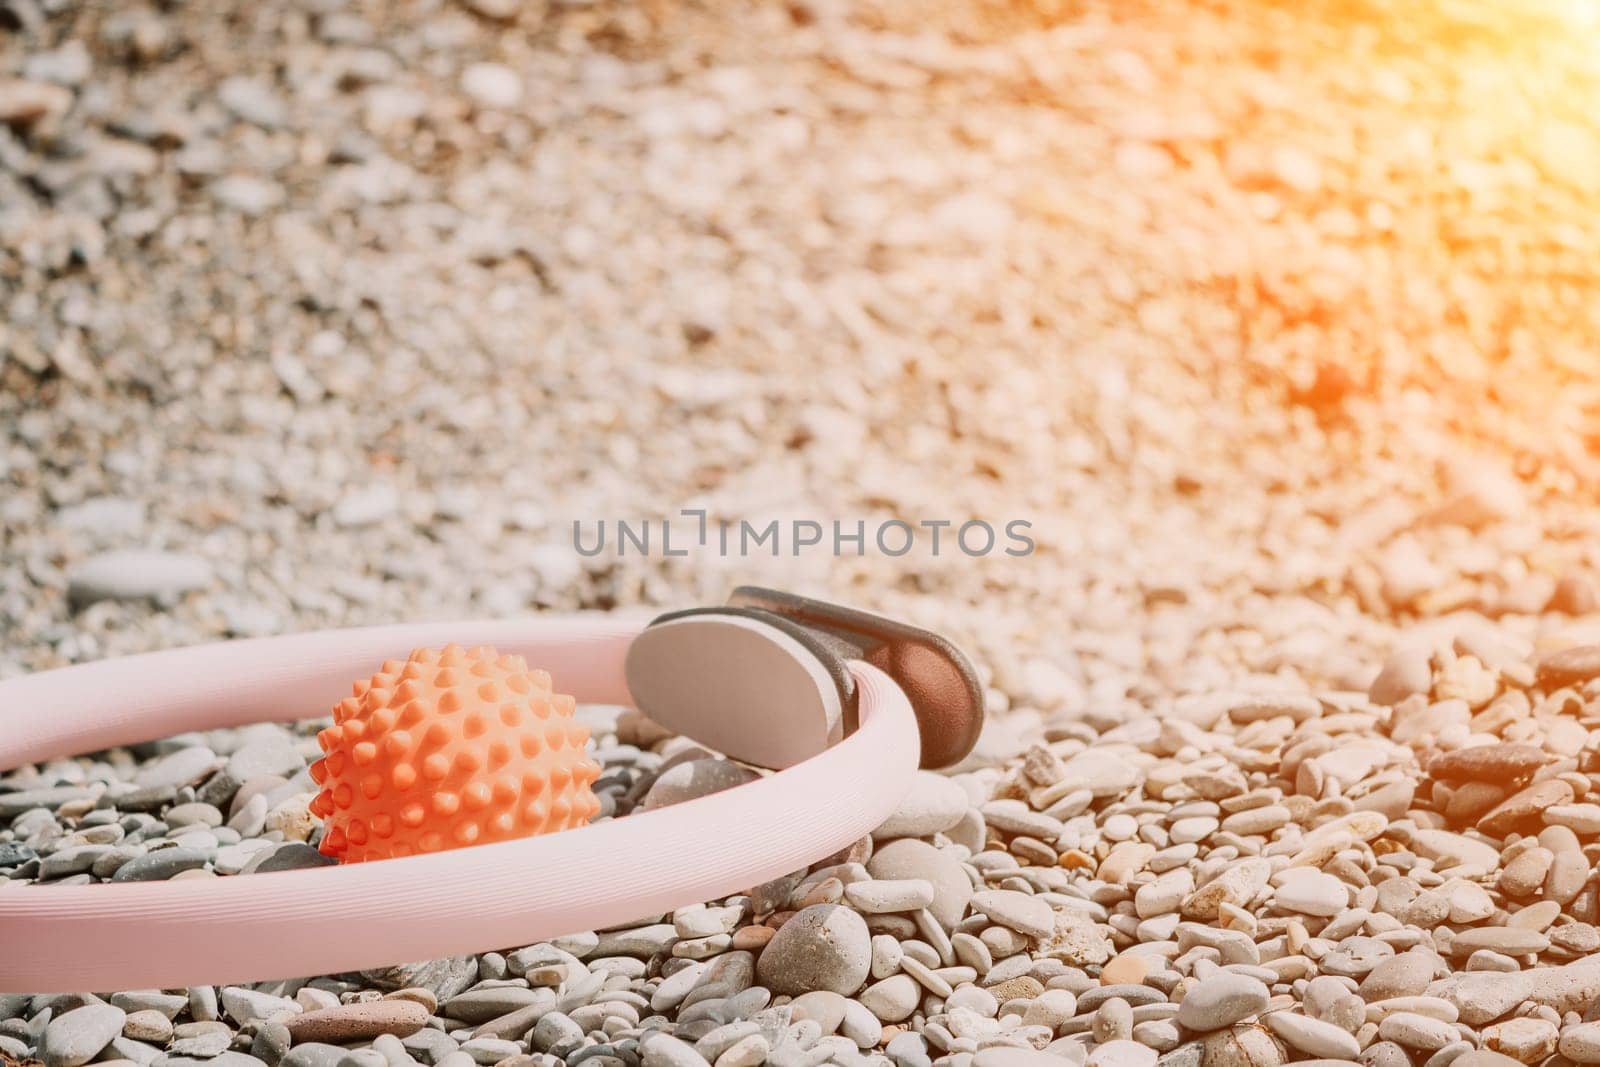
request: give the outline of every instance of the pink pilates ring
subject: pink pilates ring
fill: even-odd
[[[318,715],[375,664],[427,644],[491,645],[548,666],[562,690],[587,703],[639,705],[663,723],[732,756],[781,771],[711,796],[570,831],[405,858],[199,881],[139,882],[0,890],[0,992],[54,992],[235,983],[346,971],[506,947],[647,918],[680,906],[743,891],[836,852],[873,830],[900,802],[929,743],[943,762],[966,754],[981,723],[981,695],[967,660],[943,639],[889,620],[765,590],[744,589],[729,607],[664,616],[647,628],[599,616],[387,626],[216,644],[109,660],[0,682],[0,769],[177,733]]]

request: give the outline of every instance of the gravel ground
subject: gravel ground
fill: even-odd
[[[598,3],[99,4],[6,0],[0,17],[0,675],[199,640],[373,621],[706,602],[745,580],[836,596],[933,626],[965,642],[989,682],[990,724],[976,754],[950,775],[925,774],[901,812],[847,854],[774,884],[641,923],[473,957],[259,986],[0,998],[0,1057],[63,1067],[113,1059],[175,1067],[446,1067],[595,1061],[594,1067],[920,1066],[1267,1067],[1289,1060],[1356,1060],[1379,1067],[1600,1062],[1600,732],[1597,322],[1600,53],[1591,5],[1426,1],[1398,13],[1376,4],[962,2]],[[321,709],[284,708],[299,723],[178,738],[0,777],[0,892],[48,892],[32,882],[225,877],[320,861],[308,773]],[[1035,553],[763,556],[578,554],[571,524],[673,516],[688,506],[725,520],[1031,521]],[[604,818],[742,773],[632,714],[588,707]]]

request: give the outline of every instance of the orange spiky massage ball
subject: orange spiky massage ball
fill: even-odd
[[[550,674],[486,646],[464,650],[452,644],[441,650],[418,649],[404,662],[388,660],[370,680],[354,682],[353,695],[333,707],[334,725],[318,733],[324,755],[309,771],[320,790],[310,809],[326,821],[320,852],[347,862],[399,857],[565,830],[586,824],[601,807],[591,788],[601,769],[585,752],[589,729],[574,719],[575,698],[553,692]]]

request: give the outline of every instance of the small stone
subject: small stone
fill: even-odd
[[[1284,1062],[1283,1049],[1277,1040],[1264,1028],[1254,1025],[1242,1025],[1209,1034],[1199,1043],[1203,1050],[1201,1067],[1277,1067]],[[1168,1056],[1175,1056],[1185,1046],[1181,1046]]]
[[[486,108],[505,109],[514,107],[521,102],[523,94],[522,82],[517,73],[505,65],[489,62],[477,62],[467,67],[462,76],[462,89],[474,102]]]
[[[1106,1042],[1091,1050],[1086,1060],[1086,1067],[1155,1067],[1158,1052],[1131,1040],[1119,1039]],[[1028,1062],[1038,1062],[1041,1067],[1045,1064],[1058,1065],[1058,1061],[1032,1052]],[[1022,1067],[1018,1064],[1012,1067]]]
[[[652,810],[710,795],[755,780],[757,774],[726,759],[707,758],[678,763],[661,774],[652,785],[641,802],[639,810]]]
[[[583,1040],[583,1030],[575,1021],[561,1011],[546,1011],[538,1020],[532,1030],[531,1039],[532,1046],[535,1050],[563,1058],[579,1047]]]
[[[776,993],[794,995],[815,990],[825,990],[847,995],[854,993],[868,977],[871,956],[870,935],[865,922],[849,908],[831,904],[818,904],[804,909],[783,924],[758,958],[757,975],[760,983]]]
[[[919,910],[932,904],[935,893],[930,882],[920,879],[908,879],[894,880],[870,879],[849,884],[844,887],[845,900],[858,911],[867,914],[886,914]]]
[[[1537,667],[1536,680],[1546,691],[1566,686],[1576,686],[1600,676],[1600,645],[1584,645],[1563,650],[1544,658]]]
[[[1107,929],[1080,912],[1065,908],[1055,913],[1055,925],[1051,934],[1038,942],[1038,954],[1075,967],[1103,966],[1115,953]],[[992,928],[984,932],[985,938],[992,932]]]
[[[1409,647],[1400,649],[1391,654],[1369,688],[1368,696],[1373,705],[1394,706],[1412,696],[1427,695],[1433,681],[1429,654],[1425,648]]]
[[[126,1019],[126,1013],[121,1009],[105,1003],[90,1003],[64,1012],[50,1020],[39,1040],[39,1056],[46,1067],[80,1067],[91,1060],[120,1035]]]
[[[1559,1039],[1558,1052],[1567,1059],[1575,1063],[1600,1063],[1600,1022],[1588,1022],[1571,1027],[1562,1032]]]
[[[1558,926],[1548,931],[1553,946],[1573,954],[1587,956],[1600,950],[1600,931],[1592,924],[1575,922]]]
[[[933,888],[933,901],[926,908],[945,929],[952,929],[965,916],[974,891],[972,884],[960,862],[949,853],[923,841],[907,838],[887,842],[875,850],[865,865],[872,878],[894,880],[919,879],[928,882]]]
[[[1411,1057],[1402,1046],[1392,1041],[1378,1041],[1368,1046],[1361,1054],[1359,1062],[1366,1067],[1412,1067]]]
[[[212,857],[212,868],[218,875],[235,875],[243,872],[260,853],[272,850],[273,846],[272,842],[258,838],[248,838],[236,844],[221,846]]]
[[[220,807],[226,805],[248,783],[273,776],[289,779],[302,770],[305,764],[292,739],[284,732],[272,727],[269,732],[259,733],[230,755],[224,768],[200,789],[200,799]]]
[[[910,975],[900,974],[882,980],[865,989],[857,999],[883,1023],[897,1023],[909,1017],[921,1001],[922,988]]]
[[[709,1067],[707,1061],[691,1045],[670,1035],[656,1034],[641,1042],[643,1067]]]
[[[222,816],[215,806],[207,803],[193,802],[172,806],[163,813],[162,818],[171,828],[190,827],[214,828],[222,824]]]
[[[0,870],[15,868],[37,858],[37,852],[32,848],[18,842],[0,843]]]
[[[210,861],[210,853],[201,850],[179,847],[156,850],[130,860],[119,867],[111,879],[116,882],[155,881],[170,879],[178,873],[204,867]]]
[[[1320,1016],[1322,1020],[1350,1033],[1358,1033],[1366,1019],[1366,1005],[1362,998],[1353,994],[1348,994],[1334,1000]]]
[[[1277,890],[1274,899],[1280,908],[1301,914],[1323,917],[1330,917],[1338,914],[1349,906],[1349,889],[1337,877],[1313,871],[1287,878]]]
[[[1497,884],[1502,893],[1513,899],[1522,899],[1532,895],[1541,889],[1554,860],[1554,855],[1547,849],[1535,846],[1525,850],[1503,866]]]
[[[111,851],[111,846],[105,845],[85,844],[61,849],[43,858],[39,866],[38,877],[41,881],[70,876],[90,869],[102,857]]]
[[[220,989],[219,998],[223,1012],[237,1023],[243,1025],[259,1019],[269,1021],[300,1013],[300,1006],[292,1000],[251,989],[230,986]]]
[[[278,871],[309,869],[334,865],[338,862],[335,858],[323,854],[317,849],[300,841],[291,841],[272,849],[258,859],[253,859],[249,867],[250,873],[267,873]]]
[[[1438,993],[1457,1007],[1461,1021],[1473,1026],[1491,1022],[1509,1012],[1529,996],[1529,980],[1523,974],[1502,974],[1490,972],[1463,972],[1451,976],[1444,980]]]
[[[1558,1030],[1555,1024],[1543,1018],[1522,1017],[1513,1019],[1485,1028],[1482,1034],[1483,1047],[1507,1055],[1524,1064],[1540,1063],[1557,1050]]]
[[[1221,824],[1221,829],[1226,832],[1244,835],[1268,835],[1288,824],[1290,817],[1289,809],[1282,805],[1265,805],[1238,812],[1225,818]]]
[[[1600,606],[1600,601],[1591,582],[1581,575],[1569,574],[1559,578],[1546,607],[1547,611],[1575,616],[1593,614]]]
[[[1271,865],[1259,858],[1250,858],[1230,866],[1186,898],[1182,906],[1182,914],[1187,918],[1203,921],[1211,921],[1217,919],[1219,904],[1227,903],[1244,908],[1266,884],[1271,872]]]
[[[14,78],[0,78],[0,125],[27,127],[43,122],[54,122],[70,109],[74,100],[73,93],[68,88],[40,81],[30,81]]]
[[[283,835],[284,840],[302,842],[307,840],[318,825],[318,819],[309,812],[309,805],[314,795],[310,793],[303,793],[285,798],[269,811],[264,822],[266,832],[276,832]]]
[[[1424,949],[1413,949],[1380,962],[1362,979],[1359,989],[1361,997],[1369,1003],[1401,997],[1419,995],[1424,992],[1438,971],[1442,969],[1442,963],[1436,955]]]
[[[126,1016],[121,1032],[123,1036],[133,1040],[148,1041],[163,1044],[173,1036],[173,1025],[170,1018],[162,1012],[154,1009],[145,1009],[132,1012]]]
[[[1525,513],[1527,506],[1527,495],[1524,486],[1507,464],[1490,455],[1469,453],[1455,457],[1446,467],[1446,484],[1451,495],[1432,517],[1435,522],[1459,524],[1474,529],[1513,519]]]
[[[1185,1038],[1174,1018],[1149,1019],[1134,1025],[1131,1039],[1158,1052],[1171,1051],[1179,1047]]]
[[[413,1057],[425,1063],[439,1064],[445,1057],[455,1054],[458,1050],[458,1042],[441,1030],[425,1027],[409,1037],[400,1040],[402,1048]]]
[[[267,1064],[278,1064],[289,1050],[292,1042],[287,1027],[279,1022],[262,1022],[257,1025],[256,1035],[251,1044],[251,1054]]]
[[[335,524],[343,528],[356,529],[380,525],[392,519],[401,510],[402,498],[395,486],[380,483],[356,488],[341,496],[332,509],[332,517]]]
[[[988,987],[988,992],[1001,1004],[1013,1001],[1034,1001],[1047,991],[1041,982],[1028,975],[1020,975]]]
[[[86,533],[102,540],[131,537],[138,534],[144,527],[147,509],[144,502],[123,497],[100,496],[91,498],[72,506],[59,509],[56,513],[56,522],[65,529]]]
[[[134,785],[146,789],[181,788],[198,782],[211,773],[220,761],[211,749],[203,746],[193,746],[180,749],[141,769],[133,780]]]
[[[1458,881],[1445,892],[1447,907],[1447,917],[1451,923],[1468,924],[1484,920],[1493,915],[1496,907],[1494,901],[1483,887],[1474,882]]]
[[[883,1035],[883,1024],[872,1012],[857,1000],[847,1000],[844,1005],[844,1013],[840,1023],[839,1032],[854,1042],[860,1050],[872,1049],[881,1043]]]
[[[57,809],[64,805],[91,799],[93,795],[89,790],[75,786],[63,786],[37,789],[28,789],[10,793],[0,793],[0,819],[8,820],[35,807]]]
[[[170,1053],[160,1060],[161,1067],[264,1067],[263,1062],[248,1053],[226,1050],[212,1057],[206,1058],[182,1056]],[[118,1047],[113,1042],[113,1048]]]
[[[398,1037],[409,1036],[427,1023],[429,1012],[421,1003],[403,999],[387,999],[343,1004],[337,1007],[308,1011],[284,1021],[294,1043],[305,1041],[341,1044],[370,1039],[381,1034],[392,1034]]]
[[[1029,836],[1041,841],[1053,841],[1062,833],[1062,823],[1054,817],[1033,811],[1023,801],[1006,799],[985,804],[981,810],[988,826],[1005,834]],[[1115,831],[1116,822],[1112,822],[1101,831],[1112,839],[1120,840],[1132,834],[1117,835]]]
[[[1055,929],[1055,914],[1048,902],[1028,894],[1013,890],[984,890],[974,894],[971,901],[972,908],[997,923],[1036,939],[1049,936]]]
[[[1541,931],[1547,931],[1552,923],[1560,916],[1561,906],[1557,901],[1547,899],[1527,905],[1512,914],[1507,921],[1506,925],[1522,929]]]
[[[109,1002],[132,1015],[145,1011],[155,1011],[170,1020],[189,1005],[189,999],[186,995],[164,993],[158,990],[139,990],[120,992],[112,995]]]
[[[1379,1035],[1385,1040],[1393,1042],[1407,1048],[1429,1051],[1435,1051],[1456,1040],[1458,1035],[1455,1029],[1449,1024],[1437,1019],[1411,1012],[1398,1012],[1385,1016],[1379,1026]]]
[[[758,1067],[765,1062],[771,1050],[771,1046],[766,1037],[758,1033],[748,1035],[736,1042],[722,1053],[715,1061],[716,1067]]]
[[[1550,760],[1542,750],[1530,745],[1514,743],[1497,743],[1460,749],[1435,757],[1428,766],[1428,773],[1438,779],[1449,781],[1474,781],[1500,784],[1526,778]]]
[[[911,786],[897,808],[874,832],[873,836],[878,839],[926,837],[953,828],[968,810],[969,804],[965,790],[957,783],[946,776],[926,771],[918,771],[913,777]]]
[[[1072,992],[1066,989],[1054,988],[1044,990],[1025,1008],[1023,1023],[1028,1026],[1044,1026],[1053,1031],[1058,1029],[1076,1015],[1076,998]]]
[[[495,20],[506,21],[513,19],[525,7],[525,0],[464,0],[465,6],[475,14]]]
[[[335,1067],[388,1067],[390,1061],[383,1053],[373,1048],[348,1050]],[[522,1051],[519,1045],[511,1045],[513,1051],[502,1049],[495,1050],[501,1052],[509,1052],[507,1059],[512,1060]],[[474,1059],[481,1063],[483,1059],[475,1054]],[[468,1048],[464,1044],[463,1051]]]
[[[1452,955],[1463,957],[1480,950],[1487,950],[1514,956],[1541,952],[1549,947],[1549,938],[1539,931],[1504,927],[1485,927],[1462,930],[1455,935],[1450,946]]]
[[[1579,803],[1552,806],[1543,812],[1542,817],[1546,825],[1566,827],[1581,835],[1593,835],[1600,834],[1600,804],[1590,803]]]
[[[222,177],[211,183],[211,192],[219,204],[246,216],[260,216],[281,205],[285,199],[285,192],[280,183],[253,175],[235,174]]]
[[[843,1020],[846,999],[839,994],[827,991],[814,991],[795,998],[790,1004],[793,1020],[798,1021],[809,1019],[816,1022],[824,1036],[834,1033]]]
[[[197,556],[147,549],[119,549],[93,556],[69,568],[67,575],[69,599],[77,609],[102,600],[173,602],[184,594],[210,586],[213,576],[210,564]]]
[[[186,999],[191,1018],[195,1021],[219,1021],[221,1016],[217,991],[213,986],[197,986],[188,988]]]
[[[1362,1049],[1354,1035],[1334,1024],[1285,1011],[1268,1013],[1263,1020],[1271,1031],[1293,1048],[1317,1058],[1354,1060]]]
[[[892,1038],[885,1047],[885,1053],[897,1067],[930,1067],[931,1062],[925,1040],[920,1034],[910,1031],[905,1031]]]
[[[1519,1061],[1501,1053],[1485,1049],[1481,1049],[1467,1052],[1452,1060],[1451,1067],[1519,1067]]]
[[[1137,985],[1142,983],[1149,972],[1150,965],[1146,956],[1132,953],[1126,953],[1114,957],[1103,966],[1099,979],[1102,985],[1130,984]]]
[[[231,1044],[232,1034],[227,1028],[216,1024],[202,1024],[218,1027],[178,1037],[172,1044],[168,1051],[169,1055],[199,1059],[212,1059],[227,1050]]]
[[[363,971],[360,976],[377,989],[388,991],[413,988],[426,989],[441,1003],[466,989],[478,976],[479,962],[476,956],[458,956]]]
[[[1480,868],[1486,873],[1495,870],[1499,864],[1499,852],[1493,845],[1459,834],[1437,829],[1416,830],[1411,836],[1411,849],[1418,854],[1434,861],[1436,866],[1441,869],[1460,865]]]
[[[728,951],[712,959],[702,979],[684,1000],[685,1006],[690,1006],[702,1000],[735,997],[743,994],[755,984],[755,958],[750,952]],[[762,997],[770,997],[770,991],[763,988],[758,991]]]
[[[268,84],[259,80],[241,76],[233,76],[224,80],[218,88],[218,98],[225,108],[244,121],[269,129],[283,125],[287,117],[287,109],[283,101]]]
[[[294,1047],[281,1058],[278,1067],[338,1067],[347,1051],[341,1047],[322,1043],[308,1042]]]
[[[474,988],[443,1001],[441,1015],[471,1024],[485,1023],[540,1002],[548,993],[517,985],[507,985]]]
[[[1238,973],[1219,971],[1202,980],[1186,994],[1180,1005],[1178,1020],[1185,1027],[1196,1032],[1207,1032],[1221,1029],[1266,1010],[1270,992],[1260,980]]]
[[[1091,1031],[1096,1041],[1103,1044],[1111,1041],[1131,1039],[1133,1023],[1131,1007],[1127,1001],[1119,997],[1114,997],[1102,1003],[1095,1011],[1091,1023]]]
[[[742,927],[734,932],[730,945],[732,949],[757,952],[763,948],[769,943],[775,932],[771,927],[753,925]]]
[[[1344,939],[1335,950],[1324,955],[1318,964],[1324,973],[1358,978],[1365,974],[1383,960],[1392,957],[1394,951],[1391,945],[1384,941],[1368,937],[1355,936]]]
[[[1062,1060],[1047,1053],[1019,1047],[1003,1045],[996,1045],[980,1050],[972,1056],[972,1067],[1062,1067]]]

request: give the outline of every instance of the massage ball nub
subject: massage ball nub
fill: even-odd
[[[465,649],[452,645],[440,650],[415,650],[405,662],[388,660],[370,680],[354,682],[353,694],[333,708],[334,724],[317,735],[325,756],[309,769],[320,790],[310,809],[326,821],[320,851],[346,862],[400,857],[565,830],[586,824],[601,806],[590,789],[601,768],[584,753],[589,730],[574,719],[574,697],[553,693],[549,674],[487,647]]]

